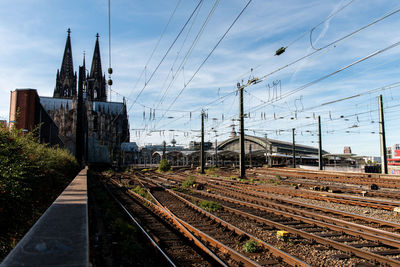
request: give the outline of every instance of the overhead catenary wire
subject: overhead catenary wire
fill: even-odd
[[[311,86],[330,77],[339,73],[355,65],[365,61],[366,60],[370,59],[370,58],[380,54],[400,45],[400,41],[398,41],[387,47],[376,51],[368,55],[349,64],[335,71],[321,77],[306,84],[288,92],[282,95],[279,99],[274,101],[274,100],[271,102],[275,102],[282,99],[294,94]],[[257,106],[259,107],[255,107],[252,111],[258,110],[261,107]],[[263,79],[268,75],[266,75],[259,79],[261,80]]]
[[[400,12],[400,8],[396,8],[396,9],[379,18],[364,26],[354,31],[323,46],[287,64],[274,70],[271,72],[263,76],[262,78],[265,78],[285,69],[313,55],[322,50],[332,46],[352,36],[373,25],[391,16]],[[250,72],[248,72],[244,75],[246,75]],[[255,68],[262,66],[260,65]]]
[[[203,1],[204,0],[200,0],[199,2],[187,20],[177,35],[174,40],[171,44],[158,64],[151,74],[148,80],[145,81],[145,84],[140,91],[131,105],[128,110],[128,112],[129,112],[143,92],[145,88],[146,88],[148,84],[152,79],[159,68],[160,66],[163,62],[182,33],[200,5]]]
[[[171,109],[171,111],[172,111],[172,110]],[[227,120],[227,119],[226,118],[226,120]]]
[[[157,107],[161,104],[162,104],[167,92],[169,88],[167,86],[167,89],[165,86],[171,74],[172,80],[177,75],[176,71],[174,75],[174,70],[176,62],[177,62],[181,52],[182,52],[184,45],[185,45],[191,31],[200,12],[201,8],[199,8],[194,18],[193,19],[191,24],[181,45],[179,50],[176,55],[171,67],[170,66],[170,71],[169,71],[167,76],[166,76],[162,85],[161,88],[165,88],[162,92],[160,92],[161,97],[159,97],[160,99],[159,103],[155,106]]]
[[[304,85],[290,91],[284,94],[278,99],[274,99],[269,102],[260,104],[248,111],[250,112],[254,112],[267,105],[271,104],[305,89],[319,82],[339,73],[343,71],[372,57],[373,57],[400,45],[400,41],[399,41],[387,47],[376,51],[372,53],[341,68],[335,71],[323,76]],[[262,81],[268,75],[264,75],[259,79],[257,80]],[[251,83],[246,86],[252,85],[252,83]],[[231,116],[231,118],[235,117],[236,116]]]
[[[199,71],[202,67],[207,61],[208,59],[219,45],[228,33],[233,26],[243,13],[252,1],[253,0],[249,0],[245,6],[238,15],[225,32],[207,56],[199,66],[188,81],[180,91],[178,94],[169,106],[168,109],[168,110],[173,106],[176,101],[187,87]],[[165,112],[162,116],[161,120],[163,118],[167,112]]]
[[[192,52],[194,48],[197,44],[202,34],[212,15],[213,15],[216,8],[218,6],[219,0],[216,0],[208,15],[202,25],[199,31],[193,41],[190,47],[187,51],[185,55],[175,73],[174,75],[173,73],[172,79],[169,84],[167,88],[166,88],[162,97],[157,105],[157,107],[162,103],[165,98],[166,94],[178,76],[179,72],[183,70],[184,66]]]

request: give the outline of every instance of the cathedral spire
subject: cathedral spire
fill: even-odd
[[[107,100],[106,89],[105,79],[103,76],[102,71],[100,51],[99,44],[99,35],[97,32],[95,47],[89,77],[89,87],[90,97],[94,100],[106,101]]]
[[[61,68],[60,74],[65,77],[71,76],[72,77],[74,73],[73,66],[72,52],[71,45],[71,40],[70,35],[71,31],[69,27],[67,31],[68,34],[64,52]]]
[[[65,48],[61,66],[61,71],[57,70],[57,77],[56,84],[54,92],[54,97],[72,98],[72,96],[76,95],[76,80],[77,78],[75,72],[74,74],[73,65],[72,51],[71,44],[71,40],[70,35],[71,31],[68,27],[67,34],[68,32]]]
[[[100,54],[99,41],[99,35],[97,32],[95,47],[93,56],[91,69],[90,74],[91,77],[94,78],[101,77],[102,75],[101,58]]]

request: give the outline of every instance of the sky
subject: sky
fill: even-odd
[[[342,153],[344,146],[350,146],[354,154],[376,156],[380,155],[378,96],[382,95],[383,99],[387,147],[400,142],[398,116],[400,109],[400,77],[399,73],[400,51],[400,3],[396,0],[332,0],[318,1],[288,0],[272,1],[252,0],[245,9],[248,0],[180,0],[158,1],[110,0],[111,36],[108,34],[108,0],[3,0],[0,12],[0,94],[0,119],[8,119],[10,91],[20,88],[35,88],[41,96],[52,96],[57,72],[61,65],[68,27],[71,31],[74,68],[76,72],[86,53],[86,64],[90,65],[97,33],[99,33],[103,72],[111,65],[113,85],[108,90],[109,101],[127,101],[131,141],[140,145],[168,143],[174,138],[179,145],[187,145],[191,140],[200,141],[201,111],[205,112],[206,141],[220,142],[229,137],[233,127],[238,131],[238,100],[237,83],[246,84],[251,78],[260,78],[259,83],[246,86],[244,90],[245,130],[248,134],[291,142],[294,127],[296,143],[312,146],[318,146],[318,115],[321,119],[323,149],[332,153]],[[281,47],[286,47],[286,51],[277,57],[274,53]],[[111,37],[111,54],[109,54],[109,37]]]

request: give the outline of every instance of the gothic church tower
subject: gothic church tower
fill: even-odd
[[[77,76],[73,69],[73,64],[71,44],[70,34],[71,32],[68,27],[68,34],[66,43],[61,67],[61,71],[57,69],[56,85],[54,91],[53,98],[71,98],[74,96],[76,96]]]
[[[92,62],[90,73],[88,79],[87,96],[89,100],[94,100],[107,102],[106,85],[106,80],[105,76],[102,72],[101,60],[99,44],[99,35],[97,32],[95,47]]]

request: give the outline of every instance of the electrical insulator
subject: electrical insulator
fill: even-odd
[[[111,67],[109,68],[108,69],[108,73],[111,74],[113,73],[113,71]]]
[[[112,79],[109,79],[108,81],[108,85],[111,86],[113,83]]]

